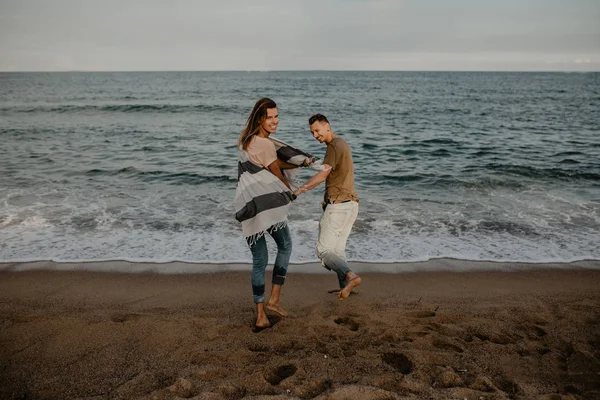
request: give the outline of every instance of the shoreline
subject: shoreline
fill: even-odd
[[[247,271],[251,270],[251,263],[217,263],[211,262],[201,263],[180,261],[160,262],[143,262],[118,260],[108,261],[68,261],[64,262],[48,261],[14,262],[0,262],[0,272],[8,272],[40,270],[51,271],[79,271],[125,273],[191,274]],[[452,258],[438,258],[425,261],[409,262],[348,262],[356,273],[375,272],[379,273],[446,272],[522,271],[538,270],[583,269],[600,270],[600,260],[584,260],[569,262],[515,262],[493,261],[477,261]],[[307,262],[305,263],[290,263],[288,273],[330,274],[319,262]],[[267,268],[272,268],[272,263]]]
[[[273,327],[255,334],[251,329],[254,318],[249,271],[234,271],[200,274],[111,273],[75,270],[0,271],[0,398],[157,399],[317,399],[321,400],[366,399],[600,399],[600,270],[573,267],[502,271],[380,273],[362,272],[363,283],[357,292],[341,303],[329,292],[338,283],[333,273],[322,274],[289,272],[282,294],[282,304],[291,316],[284,318],[269,314]]]

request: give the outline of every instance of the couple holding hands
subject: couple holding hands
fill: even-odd
[[[271,326],[265,309],[282,316],[287,315],[280,303],[280,295],[285,279],[292,248],[291,236],[287,221],[290,203],[298,196],[326,181],[326,187],[323,205],[324,211],[319,223],[319,232],[317,244],[317,255],[325,268],[337,273],[340,289],[337,296],[340,301],[346,299],[354,287],[360,286],[361,278],[351,271],[345,259],[346,242],[358,213],[358,197],[354,188],[354,171],[351,150],[346,141],[332,132],[329,122],[323,114],[315,114],[309,118],[310,131],[315,139],[327,146],[324,160],[314,162],[311,156],[269,137],[278,129],[278,112],[276,102],[266,97],[256,102],[239,137],[238,181],[234,204],[237,220],[241,222],[244,236],[250,248],[253,260],[252,273],[252,290],[257,312],[256,329],[263,329]],[[265,232],[270,234],[277,245],[277,253],[272,276],[272,289],[269,299],[265,305],[265,270],[268,263],[268,253]],[[305,183],[297,188],[291,185],[288,173],[291,169],[308,165],[319,171]]]

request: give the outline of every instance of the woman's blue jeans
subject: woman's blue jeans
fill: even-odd
[[[287,225],[277,228],[271,227],[266,230],[272,237],[277,245],[277,254],[274,266],[272,278],[272,284],[283,285],[285,280],[292,248],[292,243],[290,230]],[[252,288],[254,303],[263,303],[265,298],[265,272],[268,262],[268,252],[265,235],[264,235],[254,243],[250,248],[253,257],[252,278]]]

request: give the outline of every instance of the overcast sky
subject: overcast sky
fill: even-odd
[[[127,70],[480,70],[591,70],[600,71],[600,0],[248,0],[0,0],[0,71]]]

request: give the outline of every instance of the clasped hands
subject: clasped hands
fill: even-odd
[[[301,165],[302,167],[306,167],[310,166],[313,162],[313,158],[307,157]]]
[[[309,190],[305,185],[303,185],[301,186],[292,193],[296,196],[297,196]],[[310,166],[313,162],[313,158],[307,157],[301,165],[302,167],[306,167]]]

